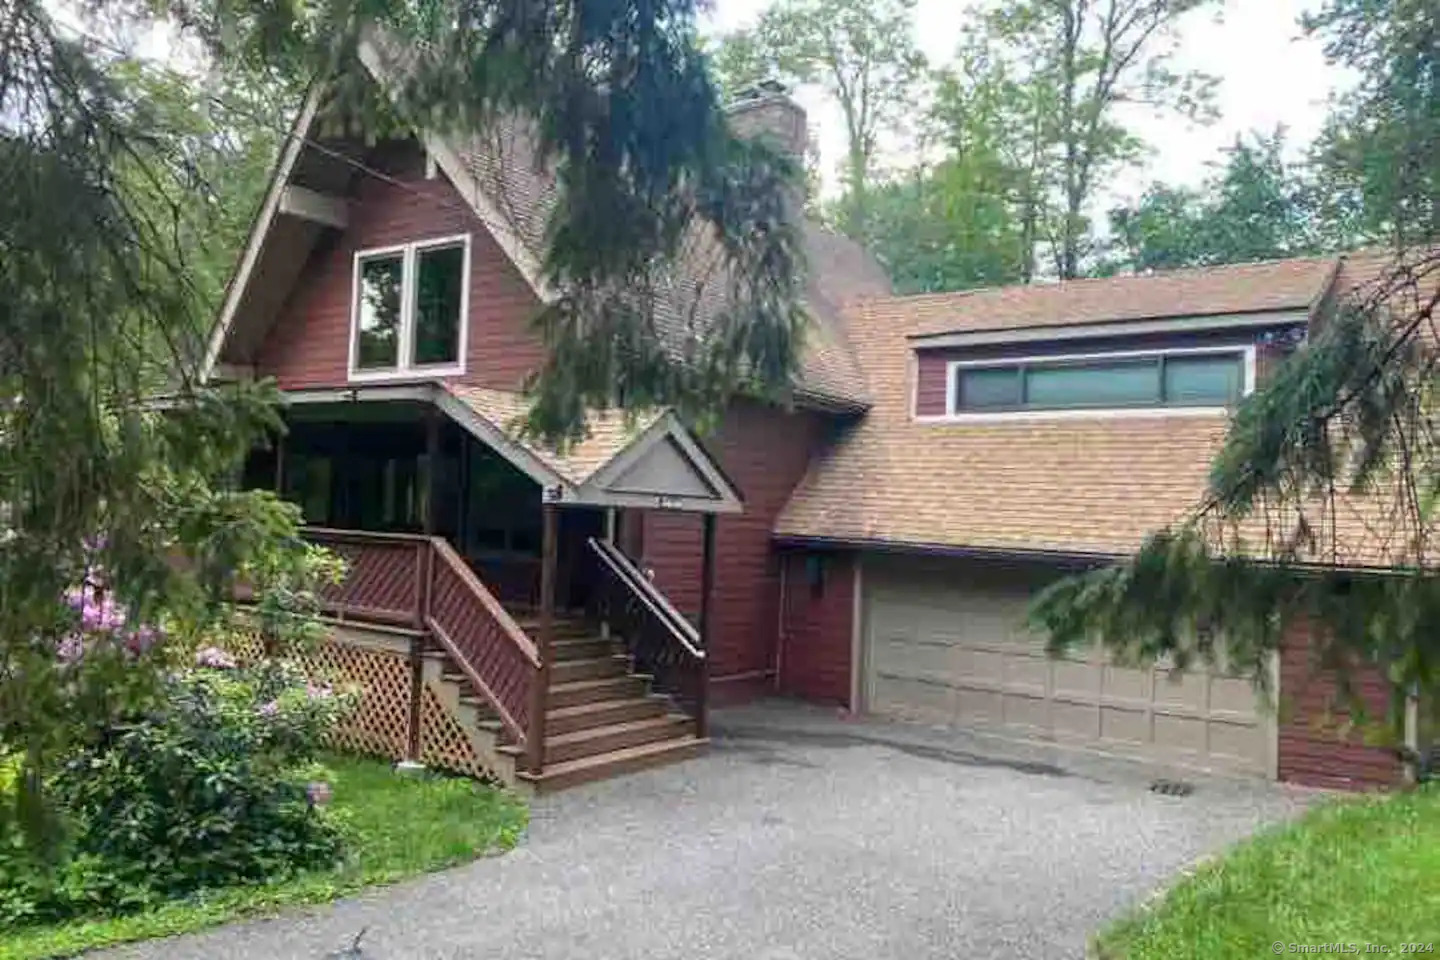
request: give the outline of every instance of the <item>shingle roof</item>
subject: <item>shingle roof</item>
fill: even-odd
[[[1067,417],[938,423],[916,421],[911,415],[915,370],[911,337],[935,323],[934,297],[908,297],[862,302],[847,311],[852,345],[863,361],[875,401],[868,414],[841,434],[830,450],[816,458],[774,525],[776,535],[834,540],[874,541],[927,546],[1086,554],[1123,555],[1136,549],[1147,534],[1188,518],[1204,497],[1210,465],[1228,427],[1227,417],[1183,412],[1142,416]],[[1326,525],[1347,563],[1384,565],[1404,546],[1376,533],[1393,527],[1385,497],[1338,497],[1335,517]],[[1334,260],[1230,268],[1246,283],[1258,276],[1334,278]],[[1363,287],[1382,270],[1387,258],[1364,254],[1348,258],[1333,285],[1338,292]],[[1295,281],[1285,299],[1273,294],[1265,303],[1307,304],[1321,293]],[[1124,293],[1126,283],[1150,284],[1154,277],[1104,281],[1104,287]],[[1258,522],[1245,534],[1252,544],[1263,542]],[[1288,530],[1292,518],[1281,518],[1276,531]],[[1191,312],[1197,300],[1176,301]],[[1208,270],[1206,285],[1224,271]],[[1135,304],[1139,295],[1121,298]]]
[[[872,409],[813,464],[775,524],[777,535],[1041,551],[1118,554],[1133,550],[1147,533],[1184,515],[1196,503],[1227,422],[1222,417],[1186,415],[1134,418],[1030,420],[967,425],[916,422],[910,415],[913,375],[908,338],[917,323],[894,310],[894,300],[860,303],[850,310],[852,343],[864,361],[874,398]]]
[[[575,486],[580,486],[598,470],[628,446],[663,415],[663,410],[632,414],[629,419],[620,412],[592,413],[587,419],[588,434],[582,442],[570,446],[563,453],[520,436],[518,425],[529,410],[529,400],[520,393],[449,383],[443,387],[476,413],[543,462],[547,466]]]
[[[810,271],[804,299],[813,320],[803,349],[795,388],[803,395],[821,401],[863,406],[868,400],[865,382],[848,344],[839,307],[859,297],[887,295],[891,290],[889,279],[876,260],[858,244],[806,218],[800,225],[802,246]],[[559,196],[553,171],[537,160],[536,138],[530,126],[512,117],[501,117],[459,150],[467,169],[527,249],[534,262],[543,262],[546,249],[546,228]],[[719,246],[708,230],[697,228],[687,238],[678,271],[654,277],[659,296],[654,312],[660,332],[676,350],[683,349],[692,329],[703,329],[724,309],[725,299]]]
[[[955,332],[1089,324],[1184,316],[1198,316],[1280,310],[1309,309],[1325,291],[1338,262],[1333,256],[1169,271],[1146,275],[1080,280],[891,299],[878,307],[880,323],[888,316],[904,315],[913,337]]]

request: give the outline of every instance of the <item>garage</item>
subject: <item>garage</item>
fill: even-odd
[[[1059,743],[1218,772],[1271,776],[1275,738],[1272,718],[1262,711],[1248,678],[1212,674],[1197,667],[1176,679],[1164,668],[1136,669],[1114,665],[1099,651],[1078,651],[1072,658],[1055,660],[1024,627],[1025,610],[1032,593],[1061,574],[1053,567],[1038,564],[871,555],[865,559],[862,576],[863,604],[862,698],[865,708],[875,714]]]

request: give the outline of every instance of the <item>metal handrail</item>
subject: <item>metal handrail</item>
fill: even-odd
[[[685,650],[694,658],[704,660],[707,654],[701,647],[700,637],[695,627],[671,605],[667,598],[638,570],[626,555],[613,545],[592,536],[587,541],[599,558],[668,630]]]

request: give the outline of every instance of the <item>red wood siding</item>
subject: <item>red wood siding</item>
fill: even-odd
[[[818,593],[813,589],[807,574],[806,553],[788,553],[781,559],[785,567],[784,612],[780,642],[780,691],[784,693],[815,700],[849,705],[851,692],[855,574],[855,557],[850,554],[820,553],[823,585]]]
[[[744,496],[744,512],[737,516],[722,516],[717,521],[711,674],[715,680],[773,669],[779,616],[779,565],[770,541],[774,521],[806,469],[811,453],[825,432],[824,419],[809,412],[787,413],[749,401],[738,401],[729,409],[716,435],[705,444]],[[644,517],[642,549],[646,565],[654,569],[656,583],[679,609],[690,614],[698,610],[701,569],[701,522],[698,516],[649,510]]]
[[[541,362],[542,348],[527,326],[537,304],[533,292],[445,176],[425,179],[422,164],[398,162],[390,149],[376,158],[405,185],[401,187],[361,174],[352,192],[349,228],[321,242],[314,250],[295,288],[258,354],[257,367],[262,375],[273,375],[284,389],[342,386],[347,383],[354,254],[359,250],[469,232],[471,236],[471,278],[466,382],[504,389],[518,389],[526,373]]]
[[[1334,726],[1345,718],[1343,712],[1337,710],[1329,726],[1325,722],[1327,709],[1334,709],[1336,686],[1333,676],[1315,672],[1311,662],[1311,638],[1307,624],[1298,623],[1289,630],[1281,655],[1280,678],[1279,779],[1305,785],[1331,788],[1362,789],[1393,786],[1401,780],[1402,768],[1393,750],[1364,744],[1358,731],[1343,740]],[[1372,719],[1384,719],[1389,703],[1389,684],[1380,671],[1371,668],[1359,678],[1357,686]]]
[[[917,353],[916,409],[915,416],[943,416],[949,412],[946,407],[947,397],[947,386],[946,379],[950,355],[943,351],[928,350]]]

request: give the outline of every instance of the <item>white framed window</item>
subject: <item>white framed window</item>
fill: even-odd
[[[470,280],[470,234],[465,234],[359,251],[354,256],[348,373],[352,381],[460,374],[464,369],[467,335]]]
[[[1253,344],[1050,356],[1028,356],[970,361],[952,361],[947,365],[946,414],[919,418],[937,420],[1014,419],[1069,416],[1209,414],[1224,413],[1255,388],[1255,351]]]

